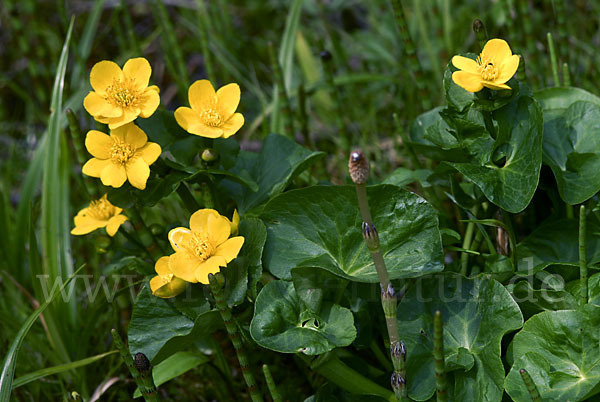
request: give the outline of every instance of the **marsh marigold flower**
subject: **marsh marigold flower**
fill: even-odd
[[[200,136],[210,138],[228,138],[237,132],[244,125],[244,116],[240,113],[235,113],[240,101],[240,89],[238,84],[233,83],[226,85],[215,91],[211,83],[207,80],[200,80],[193,83],[188,90],[189,101],[191,108],[187,107],[180,107],[176,110],[174,115],[178,124],[189,133]]]
[[[74,235],[82,235],[87,234],[97,229],[105,227],[108,235],[112,237],[116,234],[121,224],[128,220],[127,216],[122,215],[122,209],[111,204],[107,199],[106,193],[101,199],[90,202],[89,206],[79,211],[74,218],[75,227],[70,233]]]
[[[457,55],[452,58],[452,64],[460,70],[452,73],[452,78],[455,83],[470,92],[477,92],[485,87],[496,90],[503,89],[512,89],[505,83],[511,79],[518,69],[519,61],[519,55],[513,55],[508,43],[501,39],[491,39],[485,45],[480,55],[476,60]]]
[[[160,103],[159,90],[157,86],[148,86],[152,70],[146,58],[134,58],[127,61],[122,69],[115,63],[111,61],[101,61],[95,64],[90,73],[90,82],[93,89],[84,99],[84,107],[98,122],[108,124],[110,129],[115,129],[133,121],[138,117],[146,118],[152,115]]]
[[[233,223],[213,209],[202,209],[195,212],[190,219],[190,228],[179,227],[171,230],[168,236],[173,249],[175,253],[170,256],[168,263],[171,273],[187,282],[209,284],[208,275],[218,273],[221,267],[226,267],[229,262],[236,258],[244,242],[244,237],[238,236],[230,238]]]
[[[133,122],[110,131],[110,136],[96,130],[92,130],[87,133],[85,141],[86,148],[93,157],[82,168],[83,173],[92,177],[99,177],[105,186],[120,187],[128,180],[133,186],[141,190],[145,189],[150,172],[149,166],[156,161],[162,151],[160,145],[156,143],[148,142],[146,134],[138,127]]]
[[[177,296],[185,290],[187,283],[173,274],[169,267],[169,256],[163,256],[155,263],[155,270],[157,275],[150,280],[150,285],[153,295],[162,298],[169,298]]]

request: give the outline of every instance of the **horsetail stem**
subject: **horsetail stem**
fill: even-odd
[[[270,393],[273,400],[273,402],[281,402],[282,400],[281,396],[278,391],[275,383],[272,376],[269,368],[267,364],[263,364],[262,369],[263,369],[263,373]]]
[[[434,313],[434,335],[433,339],[434,347],[433,352],[435,369],[436,385],[436,394],[438,402],[447,402],[447,383],[445,371],[444,351],[443,328],[443,321],[441,312],[439,310]]]
[[[390,353],[394,369],[391,378],[391,384],[397,399],[401,401],[408,401],[408,390],[406,380],[406,370],[405,363],[406,349],[399,336],[396,317],[397,297],[395,290],[390,280],[380,247],[380,243],[378,233],[372,219],[368,203],[366,188],[370,170],[368,161],[361,151],[357,150],[351,153],[349,160],[349,171],[352,181],[355,183],[360,212],[363,220],[362,227],[362,232],[365,243],[371,254],[379,278],[381,290],[381,302],[385,317],[387,330],[390,342]]]
[[[338,128],[342,142],[342,148],[345,153],[348,150],[350,142],[349,133],[343,120],[344,112],[342,109],[342,104],[340,92],[336,86],[334,80],[334,69],[332,61],[332,56],[330,52],[324,49],[320,54],[321,59],[325,76],[325,80],[329,91],[332,95],[332,99],[334,104],[336,124]]]
[[[253,374],[250,368],[248,359],[236,324],[233,320],[231,310],[227,304],[224,296],[223,289],[226,280],[221,272],[214,274],[209,274],[209,282],[211,291],[215,299],[216,304],[227,331],[229,337],[234,347],[244,379],[253,402],[264,401],[259,391]]]
[[[563,79],[563,86],[569,87],[570,85],[571,87],[571,80],[569,70],[569,66],[567,62],[565,62],[562,67]]]
[[[588,273],[587,266],[586,243],[586,221],[585,206],[581,205],[580,209],[579,222],[579,257],[580,279],[581,292],[580,299],[580,304],[584,305],[588,303]]]
[[[152,373],[152,368],[150,362],[147,358],[143,353],[137,353],[134,358],[133,363],[139,373],[142,385],[139,389],[146,400],[156,401],[158,400],[156,387],[153,380]]]
[[[132,377],[140,390],[145,400],[151,402],[158,401],[156,390],[154,386],[150,368],[150,380],[143,378],[138,368],[121,338],[116,329],[112,328],[111,332],[114,344],[118,349],[122,359],[128,368]],[[148,382],[152,383],[152,388],[147,388]],[[146,376],[147,372],[144,372],[144,376]],[[147,361],[146,356],[142,354]],[[139,368],[146,368],[146,366],[142,367]],[[141,357],[140,362],[141,364]]]
[[[475,19],[473,22],[472,28],[475,34],[477,39],[480,46],[480,51],[483,50],[488,38],[486,27],[480,19]]]
[[[558,71],[558,62],[553,39],[552,35],[549,31],[547,34],[547,38],[550,56],[553,78],[554,82],[554,86],[560,86],[560,83]]]

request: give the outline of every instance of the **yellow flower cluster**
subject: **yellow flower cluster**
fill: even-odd
[[[241,249],[244,242],[244,237],[236,236],[239,217],[236,210],[232,221],[221,215],[213,209],[202,209],[197,211],[191,216],[189,224],[190,228],[180,227],[175,228],[170,231],[168,237],[175,254],[163,257],[156,262],[155,269],[157,276],[152,279],[150,283],[151,289],[154,295],[164,298],[174,297],[181,293],[185,288],[186,283],[196,283],[209,284],[208,275],[218,273],[221,267],[226,267],[229,262],[236,258]]]
[[[127,181],[135,188],[145,190],[150,173],[150,167],[162,153],[161,145],[149,141],[145,132],[133,122],[139,117],[147,118],[153,115],[160,103],[159,88],[149,84],[152,71],[149,63],[144,57],[127,60],[122,69],[113,61],[102,61],[94,65],[90,73],[91,90],[82,103],[87,112],[99,122],[108,125],[109,134],[96,130],[91,130],[86,134],[85,145],[92,158],[83,165],[82,172],[86,175],[99,178],[104,186],[120,187]],[[154,295],[164,298],[174,297],[182,292],[189,282],[208,284],[208,275],[216,273],[229,262],[236,258],[244,242],[244,238],[237,235],[240,218],[236,210],[231,221],[213,209],[202,209],[191,215],[190,228],[179,227],[170,231],[169,238],[174,254],[162,257],[155,264],[156,275],[149,283]],[[236,111],[240,101],[240,87],[234,83],[226,85],[216,91],[208,80],[198,80],[191,85],[188,92],[190,107],[180,107],[175,112],[175,119],[180,126],[191,134],[209,138],[228,138],[237,132],[244,124],[244,116]],[[70,232],[74,235],[83,235],[104,227],[111,238],[115,235],[121,224],[128,220],[122,209],[110,203],[106,194],[78,212],[74,219],[75,228]]]

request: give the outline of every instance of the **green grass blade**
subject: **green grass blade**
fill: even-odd
[[[97,0],[94,5],[85,23],[85,28],[78,47],[76,57],[77,60],[73,67],[73,71],[70,82],[72,88],[76,88],[81,86],[81,83],[85,83],[84,74],[86,70],[86,62],[90,54],[94,38],[98,27],[104,4],[106,0]]]
[[[52,302],[57,295],[61,293],[75,276],[79,272],[85,267],[82,266],[72,275],[68,279],[60,288],[55,288],[53,292],[47,300],[27,318],[9,347],[8,352],[4,360],[0,374],[0,402],[9,402],[13,384],[16,363],[19,351],[25,337],[36,320]]]
[[[51,110],[48,127],[46,149],[44,163],[42,186],[41,227],[41,247],[44,265],[44,272],[53,280],[66,278],[72,274],[73,270],[70,254],[70,237],[69,230],[65,231],[69,221],[68,208],[69,203],[68,194],[68,172],[66,164],[67,152],[61,149],[61,132],[63,124],[63,114],[62,105],[64,82],[68,58],[68,50],[74,23],[72,18],[62,50],[58,65],[52,93]],[[75,324],[76,301],[73,297],[69,302],[69,307],[58,305],[56,310],[61,311],[60,317],[69,317],[69,322]]]
[[[294,0],[289,10],[284,31],[281,42],[278,58],[283,74],[283,79],[286,87],[286,91],[290,94],[290,88],[292,79],[293,65],[293,59],[295,47],[296,35],[298,31],[299,23],[304,0]],[[283,128],[283,124],[280,111],[280,106],[281,102],[279,98],[277,85],[275,85],[273,91],[273,109],[271,117],[271,132],[282,132]]]
[[[105,357],[117,353],[118,353],[117,349],[107,352],[69,363],[46,368],[29,373],[14,380],[13,385],[13,389],[45,377],[52,375],[79,368],[93,363],[104,358]]]

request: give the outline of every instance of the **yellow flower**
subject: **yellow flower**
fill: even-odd
[[[196,135],[209,138],[228,138],[237,132],[244,125],[244,116],[240,113],[234,113],[240,101],[240,89],[238,85],[233,83],[224,86],[215,92],[211,83],[207,80],[200,80],[193,83],[190,87],[188,92],[188,96],[191,108],[185,107],[180,107],[176,110],[174,115],[177,122],[181,127],[190,133]]]
[[[149,166],[156,161],[162,151],[160,145],[156,143],[148,142],[146,134],[136,124],[131,123],[110,131],[110,136],[96,130],[92,130],[87,133],[85,143],[87,150],[93,157],[82,168],[83,173],[92,177],[99,177],[105,186],[120,187],[128,180],[135,187],[141,190],[145,189],[150,172]]]
[[[211,209],[202,209],[195,212],[190,219],[190,229],[180,227],[172,229],[169,233],[169,240],[175,252],[169,259],[169,267],[172,273],[187,282],[209,284],[208,275],[220,272],[220,267],[224,267],[231,261],[236,258],[244,242],[244,238],[240,236],[229,238],[231,231],[231,222],[216,211]]]
[[[152,70],[146,58],[134,58],[127,61],[122,69],[115,63],[111,61],[101,61],[95,64],[90,73],[90,82],[93,89],[84,100],[84,107],[98,122],[108,124],[110,129],[114,129],[133,121],[139,116],[146,118],[152,115],[160,103],[159,90],[157,86],[148,86]]]
[[[485,87],[496,90],[503,89],[512,89],[505,83],[511,79],[518,69],[519,61],[519,55],[513,55],[508,43],[501,39],[491,39],[486,44],[477,60],[473,60],[469,58],[457,55],[452,58],[452,64],[460,70],[453,73],[452,78],[455,83],[470,92],[477,92]]]
[[[230,222],[231,228],[231,234],[233,235],[237,235],[238,233],[238,229],[240,221],[240,217],[236,209],[235,208],[232,219]]]
[[[75,227],[70,233],[74,235],[82,235],[87,234],[97,229],[105,227],[109,236],[114,236],[121,224],[128,220],[127,216],[121,215],[122,209],[111,204],[107,199],[106,193],[101,199],[90,202],[89,206],[79,211],[74,218]]]
[[[150,285],[153,295],[162,298],[169,298],[177,296],[185,290],[187,283],[181,279],[173,275],[173,274],[169,268],[169,256],[163,256],[155,263],[155,270],[158,275],[150,280]]]

